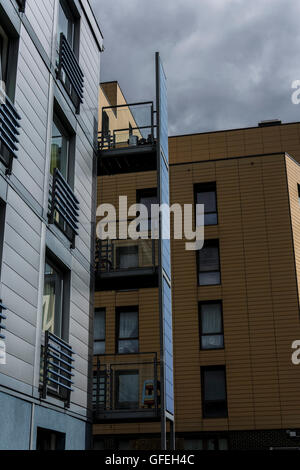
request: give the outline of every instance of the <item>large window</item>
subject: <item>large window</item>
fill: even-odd
[[[196,204],[204,204],[204,225],[214,225],[218,223],[217,205],[216,192],[216,183],[206,183],[204,184],[200,184],[195,186],[196,200]]]
[[[212,302],[204,302],[199,304],[199,313],[200,335],[200,345],[201,349],[220,349],[224,348],[223,320],[222,315],[222,305],[221,301],[214,301]]]
[[[139,348],[139,342],[138,338],[139,334],[138,321],[138,311],[137,307],[128,307],[124,308],[117,309],[117,352],[121,354],[132,353],[137,353]]]
[[[220,269],[219,250],[219,240],[206,240],[202,249],[198,251],[198,281],[199,285],[216,285],[221,283]]]
[[[58,31],[58,35],[63,33],[70,45],[74,51],[75,45],[75,19],[73,14],[66,0],[60,0],[59,5],[59,12]]]
[[[227,417],[227,405],[226,382],[226,375],[225,366],[213,366],[209,367],[201,367],[202,389],[202,400],[203,418],[222,418]]]
[[[70,136],[61,122],[58,117],[54,114],[52,126],[51,150],[51,154],[50,173],[53,175],[55,167],[59,170],[66,180],[67,182],[69,179],[69,165],[70,143]]]
[[[65,319],[66,311],[65,304],[67,300],[66,296],[67,294],[67,286],[68,282],[65,274],[52,260],[47,257],[45,263],[44,283],[43,304],[43,320],[42,327],[43,331],[49,331],[59,337],[63,338],[66,334],[66,324]]]
[[[94,354],[105,354],[105,330],[106,326],[105,317],[105,309],[101,308],[95,310],[94,321]]]
[[[137,409],[139,406],[139,372],[136,370],[123,370],[121,371],[116,371],[116,409]]]

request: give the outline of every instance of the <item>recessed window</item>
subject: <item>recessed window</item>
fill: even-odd
[[[203,184],[195,185],[196,200],[196,204],[204,204],[204,225],[216,225],[218,222],[217,206],[216,189],[216,183],[207,183]]]
[[[65,331],[65,320],[64,316],[66,315],[65,308],[67,285],[68,284],[65,273],[49,258],[47,256],[45,263],[44,283],[43,302],[43,308],[42,327],[43,331],[48,331],[59,337],[63,338]]]
[[[228,413],[227,408],[226,379],[225,366],[212,366],[210,367],[201,367],[202,389],[202,400],[203,418],[226,418]]]
[[[36,449],[45,451],[54,450],[65,450],[65,441],[66,437],[65,433],[62,433],[43,428],[37,427],[37,440]]]
[[[200,345],[201,349],[223,349],[224,347],[223,321],[222,316],[222,305],[221,300],[217,302],[204,302],[199,304],[199,311],[200,333]]]
[[[55,167],[59,170],[66,180],[68,182],[69,174],[69,165],[70,143],[70,137],[64,126],[62,124],[58,117],[54,115],[52,126],[51,150],[51,154],[50,173],[53,175]]]
[[[62,32],[68,41],[72,49],[74,50],[75,42],[75,19],[73,14],[66,0],[60,0],[59,5],[59,9],[58,32],[59,36]]]
[[[124,269],[137,268],[139,265],[139,260],[138,245],[134,245],[130,246],[125,246],[117,247],[116,250],[116,256],[117,268],[120,269]]]
[[[219,240],[206,240],[202,249],[198,251],[198,271],[199,269],[198,277],[198,281],[199,285],[215,285],[220,284],[221,280],[220,271],[219,248]]]
[[[8,60],[9,44],[9,40],[8,36],[2,27],[0,25],[0,78],[1,82],[0,84],[1,88],[5,91],[6,90],[6,86],[8,69]]]
[[[105,329],[106,325],[105,318],[105,309],[100,308],[102,309],[97,309],[95,310],[94,321],[94,354],[105,354]]]
[[[139,406],[139,372],[136,370],[123,370],[121,371],[116,371],[116,409],[137,409]]]
[[[117,342],[117,352],[121,354],[132,353],[137,353],[139,348],[138,315],[138,311],[136,307],[128,307],[126,308],[118,309],[117,312],[118,335]]]

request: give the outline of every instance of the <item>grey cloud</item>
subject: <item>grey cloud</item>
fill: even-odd
[[[128,100],[135,101],[154,98],[154,51],[159,50],[162,56],[168,78],[169,110],[169,121],[170,135],[248,126],[255,125],[262,119],[279,118],[286,122],[300,120],[300,105],[293,105],[291,101],[291,82],[300,78],[300,37],[299,20],[300,6],[298,0],[198,0],[103,0],[90,0],[102,28],[106,48],[102,58],[101,80],[118,80]]]

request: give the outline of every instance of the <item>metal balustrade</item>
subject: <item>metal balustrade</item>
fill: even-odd
[[[62,175],[58,168],[54,169],[51,192],[51,196],[49,200],[49,223],[57,225],[71,242],[71,248],[75,248],[75,238],[78,233],[79,203],[71,188]]]
[[[72,364],[74,361],[73,357],[74,353],[70,345],[64,341],[48,331],[45,331],[45,344],[43,348],[42,359],[42,382],[40,390],[40,394],[41,398],[46,399],[47,395],[52,395],[64,401],[66,407],[70,407],[70,397],[73,390],[72,386],[73,384],[72,378],[75,374],[71,371],[75,368]]]
[[[0,139],[1,143],[0,148],[0,160],[6,168],[6,174],[11,174],[12,168],[12,164],[13,158],[17,158],[18,145],[19,141],[18,139],[20,126],[19,122],[21,118],[16,109],[14,105],[8,97],[0,87]]]
[[[7,309],[4,304],[3,305],[1,298],[0,301],[0,339],[5,339],[5,335],[1,333],[1,330],[6,330],[6,326],[1,322],[4,320],[6,320],[7,316],[3,314],[3,311],[7,310]]]
[[[157,420],[160,414],[160,384],[158,380],[159,368],[159,363],[157,359],[157,353],[137,353],[139,354],[109,355],[110,354],[95,356],[94,362],[93,383],[93,408],[94,418],[96,422],[131,420]]]
[[[83,101],[84,75],[79,65],[79,62],[70,45],[63,33],[61,33],[60,38],[59,56],[58,69],[58,77],[63,84],[65,88],[72,99],[72,92],[69,86],[67,86],[63,74],[65,74],[71,85],[72,89],[76,95],[77,99],[75,104],[76,108],[76,112],[79,113],[80,105]]]

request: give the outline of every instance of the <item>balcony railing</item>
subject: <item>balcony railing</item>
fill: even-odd
[[[45,344],[42,351],[42,373],[41,375],[42,381],[40,389],[40,394],[41,398],[46,399],[47,395],[51,395],[64,401],[66,407],[70,407],[70,399],[73,383],[72,378],[74,375],[72,371],[74,367],[72,364],[74,360],[73,357],[74,354],[72,348],[64,341],[47,331],[45,333]]]
[[[58,71],[58,77],[61,82],[73,101],[76,108],[76,112],[79,113],[80,105],[83,101],[84,75],[79,65],[79,62],[70,45],[63,33],[61,33],[60,38],[59,54]]]
[[[108,355],[94,356],[93,389],[93,409],[95,421],[104,422],[109,420],[113,421],[155,419],[159,418],[160,408],[160,385],[158,380],[159,368],[159,364],[157,358],[157,353],[138,353],[140,354]]]
[[[101,150],[140,149],[144,146],[151,146],[155,143],[156,137],[155,113],[153,107],[153,102],[143,102],[106,107],[102,107],[102,130],[98,136],[99,149]],[[114,123],[121,123],[124,125],[120,128],[115,128]],[[105,121],[109,124],[105,126]],[[112,129],[108,128],[112,125]]]
[[[6,320],[7,316],[3,314],[3,311],[7,310],[7,309],[4,304],[3,305],[1,298],[0,300],[0,339],[3,340],[5,339],[5,335],[1,333],[1,330],[6,330],[6,326],[1,322],[4,320]]]
[[[128,275],[147,273],[154,271],[158,264],[158,241],[153,239],[142,239],[134,240],[128,239],[124,240],[118,239],[120,240],[97,240],[96,245],[96,275],[100,276],[105,274],[116,274],[125,276]]]
[[[25,12],[25,10],[26,0],[16,0],[19,7],[19,11],[23,13]]]
[[[19,133],[18,128],[20,128],[19,122],[21,118],[16,109],[11,101],[0,87],[0,155],[0,160],[6,168],[6,174],[11,174],[12,166],[12,162],[13,158],[18,158],[16,153],[18,150],[18,139]]]
[[[71,243],[71,248],[75,248],[75,238],[78,233],[79,202],[75,196],[71,188],[57,168],[53,172],[52,186],[50,189],[49,208],[49,212],[48,216],[50,224],[56,224],[62,231]]]

